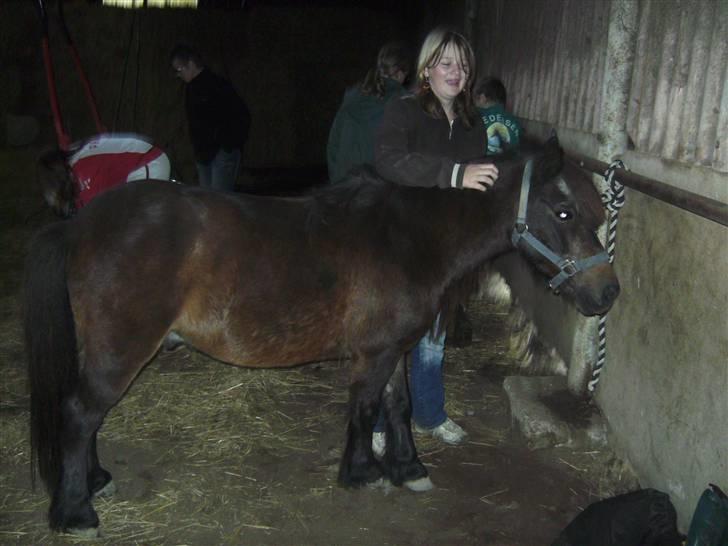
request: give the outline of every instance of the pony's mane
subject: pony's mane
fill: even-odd
[[[317,189],[306,197],[309,204],[307,228],[315,230],[318,226],[341,225],[344,220],[351,224],[358,224],[357,220],[365,219],[369,225],[383,216],[386,206],[390,199],[397,191],[396,186],[377,175],[371,167],[364,166],[354,170],[344,182]]]
[[[385,221],[385,216],[394,212],[403,194],[407,192],[406,188],[383,179],[370,166],[362,166],[352,171],[345,182],[316,189],[305,198],[309,201],[308,227],[344,223],[357,224],[360,219],[370,228]],[[534,159],[533,184],[545,183],[561,173],[572,191],[576,205],[594,229],[604,221],[604,212],[599,195],[587,175],[573,162],[565,158],[557,141],[550,141],[543,144],[527,139],[520,149],[507,151],[490,159],[499,167],[501,181],[508,178],[509,186],[497,183],[488,193],[503,191],[512,184],[520,184],[520,176],[513,176],[513,171],[522,169],[524,163],[530,158]]]

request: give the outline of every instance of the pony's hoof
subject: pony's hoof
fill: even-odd
[[[391,492],[393,488],[392,484],[389,479],[383,477],[367,484],[367,488],[371,490],[382,490],[384,493],[386,495]]]
[[[366,487],[370,484],[378,482],[382,478],[383,473],[378,463],[373,461],[369,466],[359,466],[351,468],[344,464],[340,468],[338,480],[339,484],[347,488],[359,488]]]
[[[106,497],[113,496],[117,491],[117,486],[113,480],[106,483],[102,488],[97,491],[93,492],[93,498]]]
[[[414,492],[423,492],[431,490],[435,487],[432,481],[428,476],[404,482],[404,486]]]
[[[86,539],[91,539],[100,537],[99,527],[91,527],[89,528],[68,528],[63,531],[66,533],[78,537]]]

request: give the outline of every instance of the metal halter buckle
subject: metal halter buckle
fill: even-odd
[[[566,258],[560,265],[560,269],[569,277],[574,276],[579,270],[574,260],[570,258]]]

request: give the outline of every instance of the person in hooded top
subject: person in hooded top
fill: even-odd
[[[405,93],[404,84],[410,69],[410,58],[407,46],[402,42],[389,42],[379,49],[376,65],[370,69],[362,81],[346,91],[343,100],[330,129],[327,146],[327,164],[330,183],[340,183],[353,168],[363,165],[374,165],[374,135],[383,115],[385,106],[390,99],[401,96]]]

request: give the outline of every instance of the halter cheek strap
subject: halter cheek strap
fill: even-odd
[[[527,221],[527,207],[533,168],[533,159],[529,159],[525,166],[522,180],[517,217],[511,238],[513,244],[516,249],[521,241],[537,253],[549,261],[559,269],[559,273],[549,280],[548,287],[556,291],[561,284],[581,271],[585,270],[600,264],[609,262],[609,257],[606,251],[586,258],[577,260],[571,257],[562,257],[553,251],[529,232]]]

